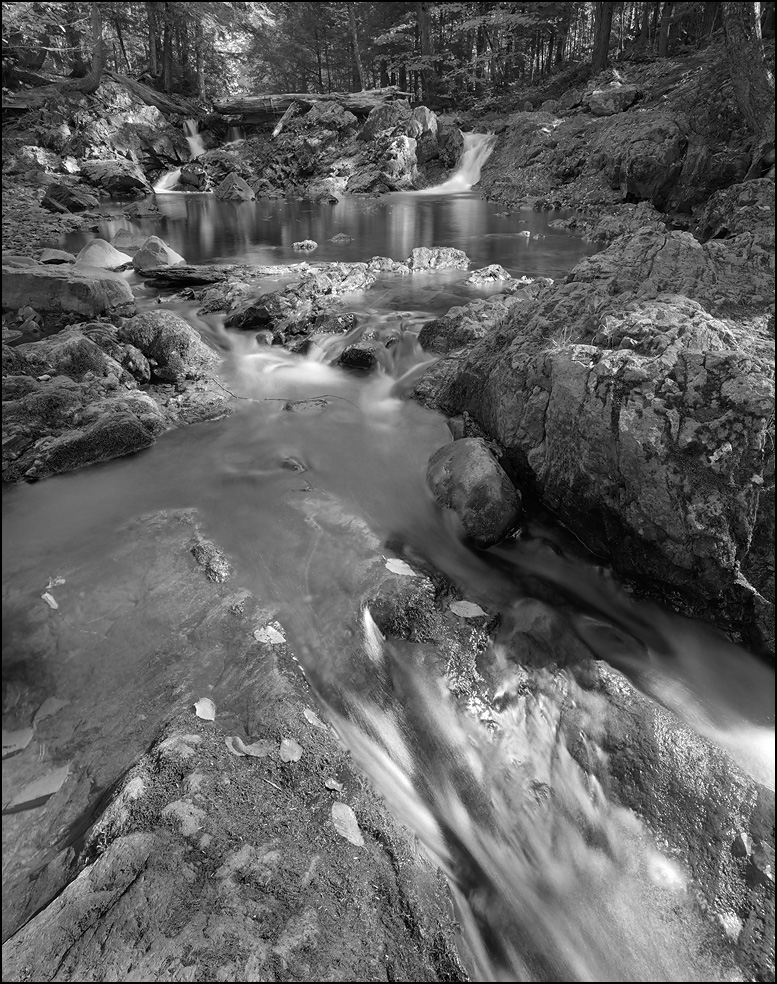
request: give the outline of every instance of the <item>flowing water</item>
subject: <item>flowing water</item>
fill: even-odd
[[[224,549],[236,569],[233,581],[276,611],[290,645],[338,731],[376,787],[449,876],[475,980],[533,981],[708,981],[733,979],[709,945],[681,865],[660,852],[632,813],[613,804],[566,746],[564,718],[572,706],[586,723],[586,747],[593,758],[604,708],[565,671],[538,671],[529,689],[511,648],[511,629],[541,584],[556,600],[552,618],[633,686],[678,715],[686,725],[726,749],[745,772],[773,786],[773,673],[713,631],[664,610],[631,601],[560,528],[529,522],[516,540],[483,553],[467,546],[425,487],[427,457],[450,438],[444,418],[402,398],[398,380],[424,358],[412,341],[423,320],[490,291],[466,284],[466,272],[448,271],[385,280],[343,301],[376,336],[400,338],[374,375],[351,375],[329,364],[332,351],[300,357],[224,331],[222,316],[197,316],[196,303],[161,296],[225,354],[220,380],[237,398],[230,418],[166,434],[144,453],[3,492],[3,656],[5,709],[29,701],[58,700],[46,737],[10,760],[3,804],[29,776],[66,763],[72,774],[89,776],[92,800],[145,748],[161,718],[209,692],[223,721],[244,713],[229,652],[209,659],[188,655],[153,573],[165,562],[143,518],[163,510],[196,509],[205,534]],[[314,259],[363,260],[377,254],[402,259],[419,244],[465,248],[476,267],[497,261],[515,274],[562,276],[590,247],[548,227],[546,214],[522,210],[506,215],[468,191],[450,194],[438,192],[326,206],[294,202],[223,203],[204,195],[158,196],[164,223],[139,227],[159,234],[190,261],[285,263],[298,259],[290,242],[309,237],[320,243]],[[444,573],[467,599],[502,618],[488,657],[500,682],[497,703],[456,702],[413,644],[382,638],[368,608],[354,604],[369,579],[398,549]],[[4,855],[25,872],[41,864],[41,840],[55,835],[58,818],[40,807],[4,817]],[[160,300],[129,272],[141,309]],[[315,412],[288,412],[287,404],[316,397]],[[117,215],[100,229],[106,237],[128,222]],[[329,242],[337,231],[353,236],[351,244]],[[45,591],[57,600],[56,611],[40,600]]]

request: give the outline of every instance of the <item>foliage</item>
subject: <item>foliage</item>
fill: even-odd
[[[99,2],[108,69],[142,79],[169,93],[212,99],[238,90],[301,92],[328,92],[393,85],[436,106],[472,104],[518,88],[527,89],[572,64],[670,55],[682,47],[706,45],[721,29],[723,4],[711,2],[557,2],[523,3],[495,0],[344,2],[344,0],[284,2]],[[5,85],[42,85],[56,75],[83,76],[87,73],[94,43],[88,2],[3,2],[3,68]],[[764,35],[774,31],[774,3],[760,4]]]

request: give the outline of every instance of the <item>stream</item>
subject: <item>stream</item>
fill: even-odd
[[[361,768],[450,879],[476,979],[514,981],[735,981],[708,940],[679,862],[662,853],[634,814],[612,803],[566,749],[560,721],[563,708],[576,700],[594,724],[602,709],[567,673],[542,672],[529,696],[519,688],[509,649],[510,626],[539,578],[559,600],[556,615],[617,676],[677,714],[688,727],[727,750],[746,773],[774,788],[774,679],[772,671],[706,626],[629,598],[570,535],[546,517],[529,517],[515,540],[481,553],[464,544],[425,486],[426,460],[451,437],[443,417],[397,396],[396,381],[422,358],[412,348],[371,375],[349,373],[329,364],[319,351],[304,358],[225,330],[222,315],[197,316],[197,305],[148,288],[130,271],[140,311],[161,303],[185,317],[225,355],[220,380],[237,398],[231,417],[164,434],[152,448],[138,455],[3,491],[3,713],[26,702],[49,707],[37,739],[5,763],[3,806],[29,781],[62,766],[89,779],[90,798],[107,788],[149,743],[161,719],[208,693],[219,707],[219,723],[245,714],[228,662],[217,667],[178,651],[154,596],[155,547],[143,530],[144,517],[164,511],[196,509],[203,533],[223,550],[235,568],[235,583],[272,607],[305,674]],[[565,212],[501,211],[461,183],[440,189],[325,205],[285,200],[231,204],[203,194],[158,193],[161,218],[129,222],[117,207],[96,233],[109,241],[119,228],[159,235],[191,263],[230,262],[266,264],[407,257],[416,245],[456,246],[469,254],[472,269],[498,262],[514,275],[561,277],[595,247],[547,224]],[[411,648],[382,638],[368,609],[353,611],[360,573],[398,553],[407,559],[422,558],[501,623],[489,655],[502,680],[500,708],[457,704]],[[468,285],[466,271],[445,271],[382,279],[368,291],[344,297],[344,308],[379,334],[391,328],[412,338],[425,320],[500,288]],[[53,802],[3,816],[3,856],[14,873],[35,872],[67,818],[50,809]],[[302,257],[290,244],[310,237],[320,246]],[[312,412],[287,412],[287,403],[319,399]],[[93,235],[73,234],[62,247],[76,250]],[[330,242],[340,232],[352,237],[349,243]]]

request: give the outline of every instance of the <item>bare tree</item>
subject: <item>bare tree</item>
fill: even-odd
[[[347,5],[348,9],[349,31],[353,54],[355,72],[360,91],[365,89],[364,73],[360,53],[355,12],[355,3],[349,1]]]

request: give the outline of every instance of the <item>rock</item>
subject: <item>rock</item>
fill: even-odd
[[[399,135],[388,144],[378,163],[378,167],[383,180],[390,190],[405,190],[415,187],[418,179],[416,148],[416,139],[403,135]]]
[[[163,241],[157,237],[152,236],[145,240],[132,259],[132,264],[135,269],[141,272],[159,267],[173,266],[186,263],[185,259],[176,252]]]
[[[38,265],[38,261],[31,257],[11,255],[3,258],[3,265],[11,267],[33,267]]]
[[[111,245],[117,250],[122,252],[131,254],[140,249],[149,237],[144,233],[137,233],[125,228],[120,228],[111,241]]]
[[[713,313],[723,308],[763,312],[773,299],[769,269],[750,236],[735,237],[739,252],[716,240],[703,246],[689,234],[642,229],[578,264],[564,283],[546,289],[533,306],[514,308],[498,332],[490,333],[467,353],[436,363],[418,385],[419,396],[451,414],[468,412],[490,438],[500,443],[519,474],[534,485],[544,502],[595,552],[611,559],[616,571],[649,580],[691,614],[736,627],[754,649],[768,650],[773,632],[773,566],[769,499],[772,494],[773,343],[763,320],[745,320],[742,327]]]
[[[604,88],[595,90],[588,96],[588,106],[593,114],[599,116],[608,116],[622,112],[633,104],[641,94],[636,86],[614,83]]]
[[[292,248],[301,251],[310,251],[314,250],[318,247],[318,243],[312,240],[305,240],[292,243]]]
[[[347,369],[358,370],[372,370],[377,366],[378,362],[376,354],[376,346],[368,342],[358,342],[354,344],[347,346],[342,352],[337,360],[337,365]]]
[[[346,185],[345,191],[350,194],[384,194],[390,190],[385,176],[376,163],[368,162],[357,166]]]
[[[57,249],[48,248],[43,250],[39,258],[39,262],[43,264],[52,264],[75,263],[76,257],[71,253]]]
[[[329,241],[337,244],[347,244],[352,242],[353,240],[351,236],[344,233],[339,233],[332,237]]]
[[[694,216],[693,231],[702,242],[717,239],[726,239],[743,234],[754,234],[766,249],[773,248],[775,220],[775,185],[773,180],[762,178],[737,184],[713,194]]]
[[[641,202],[637,204],[627,204],[612,206],[605,215],[598,220],[594,226],[585,232],[585,239],[595,242],[609,243],[620,236],[630,233],[634,233],[643,228],[649,228],[659,232],[666,230],[666,224],[662,215],[649,202]],[[558,219],[548,224],[555,226]]]
[[[307,126],[343,133],[355,129],[358,124],[358,119],[355,115],[338,103],[333,102],[315,103],[303,118]]]
[[[423,106],[419,106],[414,109],[405,127],[405,134],[416,141],[416,155],[418,164],[424,164],[439,157],[440,151],[438,143],[438,120],[434,112]]]
[[[524,292],[511,295],[501,294],[473,302],[468,305],[452,308],[441,318],[426,322],[422,327],[418,336],[418,342],[425,351],[444,354],[469,346],[497,329],[513,305],[526,302],[529,296]]]
[[[41,202],[42,207],[53,212],[81,212],[98,208],[99,200],[83,189],[76,186],[61,184],[56,184],[48,187],[46,194]]]
[[[3,290],[3,305],[15,309],[31,303],[40,311],[80,315],[89,318],[101,315],[132,315],[136,307],[131,288],[119,274],[87,267],[76,268],[68,265],[41,265],[27,268],[3,268],[2,280]]]
[[[201,379],[216,369],[220,361],[219,356],[203,342],[200,336],[185,320],[168,310],[141,314],[123,324],[119,332],[119,339],[134,346],[151,361],[153,378],[168,382],[181,382],[187,379]]]
[[[553,99],[549,99],[542,102],[539,108],[541,112],[553,113],[554,115],[558,110],[558,101]]]
[[[88,181],[113,195],[135,193],[150,194],[152,189],[140,167],[135,163],[123,158],[113,158],[101,160],[84,160],[81,165],[81,172]]]
[[[404,128],[412,114],[409,102],[403,99],[385,103],[372,109],[362,129],[358,135],[360,141],[373,141],[379,133],[390,132],[399,127]]]
[[[568,112],[571,109],[582,104],[584,97],[584,93],[579,89],[573,88],[565,91],[557,101],[556,111],[560,113]]]
[[[436,269],[467,269],[470,262],[469,258],[463,251],[449,247],[416,247],[406,261],[407,265],[412,271]]]
[[[243,178],[236,174],[232,173],[227,175],[214,191],[214,195],[218,198],[225,200],[236,201],[247,201],[254,200],[256,196],[254,192]]]
[[[134,219],[143,218],[160,215],[159,207],[152,202],[146,201],[142,202],[136,202],[129,205],[123,210],[123,214],[129,218]]]
[[[446,444],[431,456],[427,471],[427,482],[437,501],[445,508],[452,508],[460,518],[465,535],[481,547],[488,547],[504,538],[516,525],[521,510],[521,498],[508,477],[483,440],[476,438],[466,438]]]
[[[132,257],[118,250],[111,244],[101,239],[95,239],[82,248],[75,260],[76,266],[85,266],[103,269],[116,270],[127,266],[132,263]]]
[[[91,339],[83,334],[79,328],[69,328],[36,342],[28,343],[17,346],[17,350],[25,358],[29,372],[38,375],[45,373],[68,376],[79,381],[89,372],[96,377],[107,377],[112,374],[118,379],[122,379],[125,374],[120,364]]]
[[[493,264],[475,271],[467,278],[467,283],[476,284],[492,283],[512,279],[511,275],[499,264]]]

